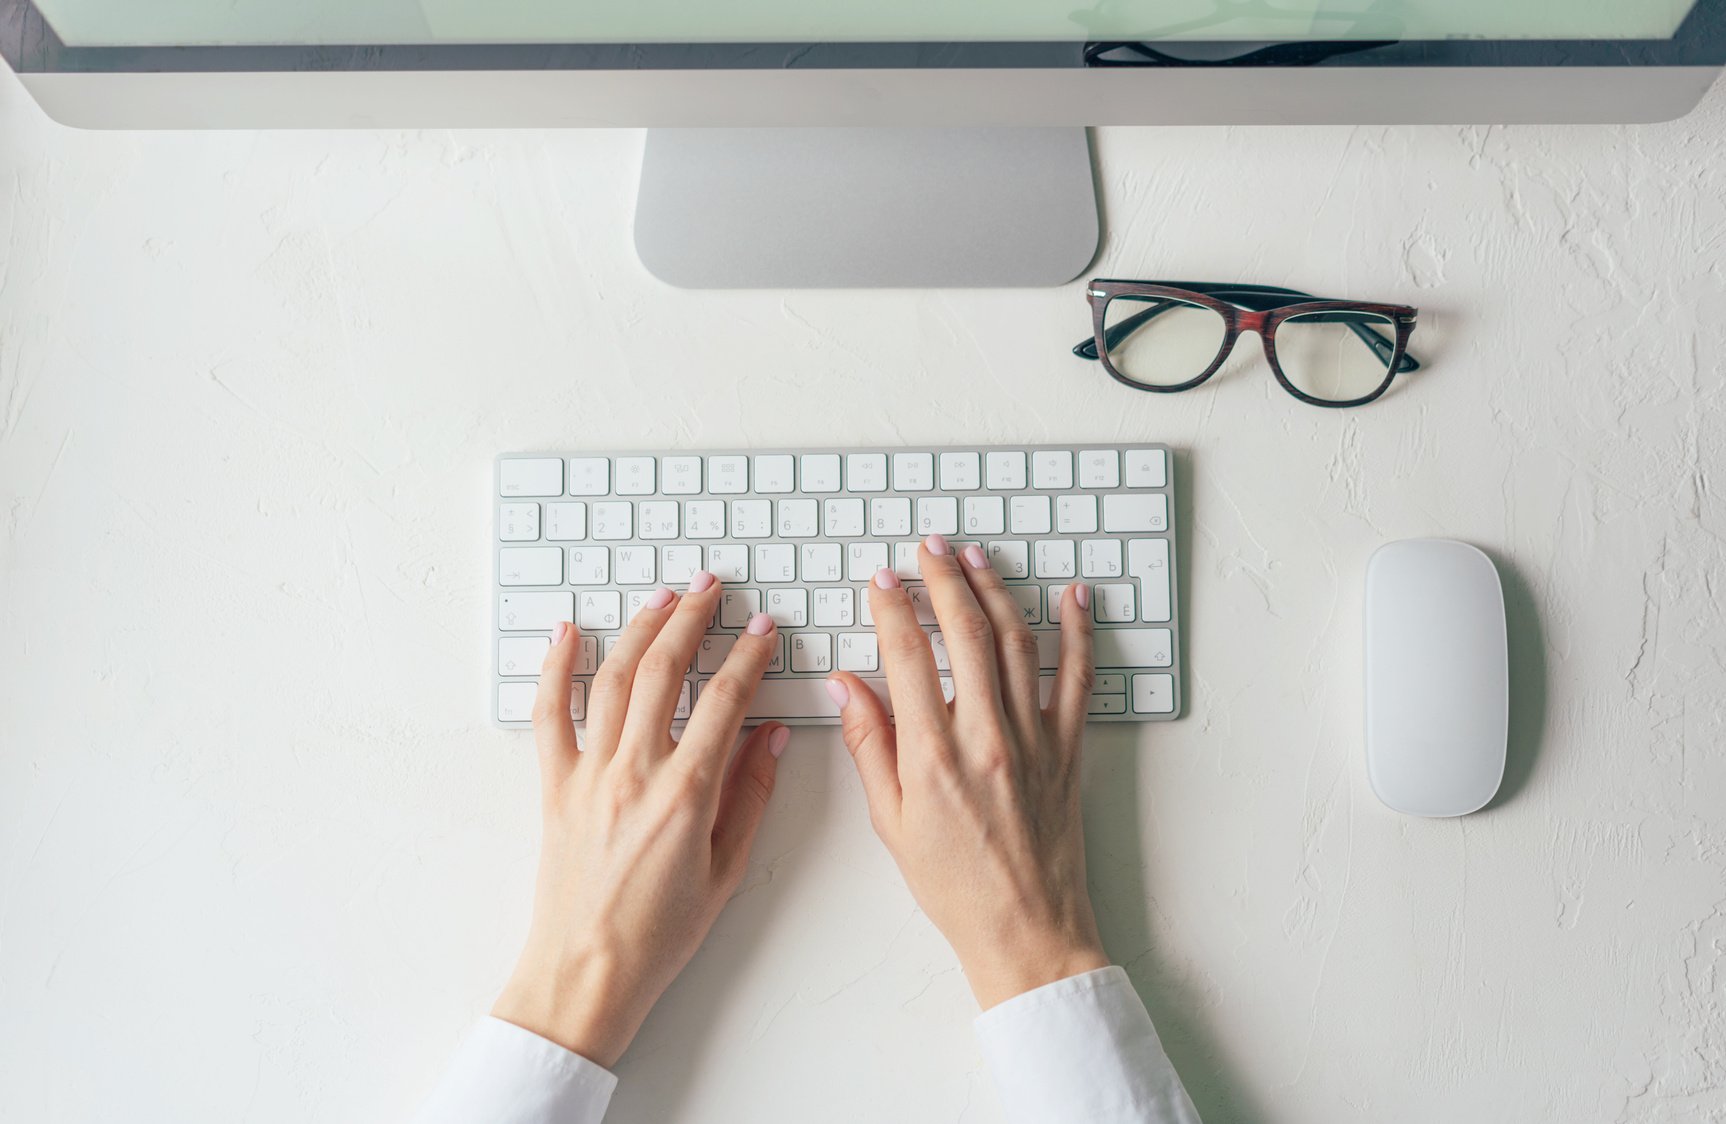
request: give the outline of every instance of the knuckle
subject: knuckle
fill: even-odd
[[[746,773],[740,780],[746,796],[758,804],[764,806],[768,803],[774,790],[775,782],[773,774],[764,769],[756,768]]]
[[[891,658],[900,662],[908,662],[930,655],[931,649],[926,635],[919,629],[898,632],[887,641],[886,646]]]
[[[1087,699],[1096,685],[1097,673],[1091,662],[1088,660],[1070,665],[1069,670],[1074,690]]]
[[[979,610],[965,609],[951,615],[951,620],[943,624],[943,631],[950,639],[969,644],[977,644],[992,640],[993,630],[988,618]]]
[[[642,655],[638,662],[637,669],[637,676],[655,680],[682,678],[683,668],[675,655],[664,649],[656,647],[650,649]]]
[[[711,698],[721,706],[728,709],[746,707],[753,696],[753,691],[734,675],[720,675],[709,681],[702,692],[702,699]]]
[[[1008,630],[1000,639],[1004,653],[1011,658],[1020,659],[1034,659],[1040,654],[1038,639],[1027,626],[1019,625]]]
[[[594,694],[613,695],[627,693],[633,676],[631,669],[621,660],[609,660],[602,664],[594,677],[592,687]]]
[[[551,690],[541,688],[536,695],[531,712],[531,720],[535,726],[546,726],[555,722],[561,716],[568,719],[567,704]]]

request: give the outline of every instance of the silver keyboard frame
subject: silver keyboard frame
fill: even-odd
[[[673,499],[681,502],[705,499],[735,500],[740,499],[833,498],[846,497],[867,499],[885,496],[904,496],[988,494],[1012,495],[1085,493],[1100,496],[1119,493],[1165,494],[1169,516],[1167,532],[1116,537],[1166,538],[1169,542],[1170,620],[1149,627],[1167,627],[1172,633],[1171,664],[1155,671],[1171,675],[1173,686],[1173,708],[1168,714],[1135,714],[1130,711],[1116,715],[1089,715],[1089,723],[1143,723],[1175,721],[1184,715],[1184,637],[1180,599],[1179,531],[1181,518],[1174,492],[1179,467],[1175,450],[1156,442],[1120,443],[1084,443],[1027,445],[1007,444],[931,446],[865,446],[790,448],[633,450],[623,449],[528,452],[501,454],[494,461],[492,479],[492,564],[490,663],[492,673],[487,704],[491,725],[506,729],[531,729],[531,722],[502,722],[497,719],[496,695],[499,684],[526,682],[526,677],[502,675],[498,665],[499,639],[541,634],[501,630],[498,616],[501,593],[564,592],[571,586],[503,586],[499,577],[500,548],[532,545],[518,541],[505,542],[498,533],[503,503],[576,501],[590,503],[607,499],[637,503],[659,499]],[[1122,453],[1130,450],[1163,449],[1168,470],[1163,488],[1083,488],[1079,486],[1057,490],[1028,487],[1014,492],[994,491],[984,486],[966,494],[943,491],[939,486],[939,457],[942,453],[1022,451],[1028,455],[1041,451],[1071,452],[1076,462],[1080,451],[1107,449]],[[739,456],[788,455],[799,458],[805,455],[883,453],[890,458],[897,453],[928,453],[935,457],[937,486],[925,492],[900,491],[890,488],[874,492],[854,492],[848,489],[824,493],[807,493],[800,488],[788,493],[757,493],[754,488],[753,461],[749,475],[751,488],[744,492],[712,494],[707,491],[706,459],[716,456]],[[669,497],[657,488],[663,482],[656,473],[656,490],[649,495],[619,496],[613,491],[604,496],[567,496],[568,460],[579,457],[603,457],[613,463],[612,483],[615,488],[615,462],[618,457],[663,457],[698,456],[703,460],[703,491]],[[506,460],[563,459],[566,495],[559,497],[501,497],[501,465]],[[685,537],[645,540],[635,537],[625,540],[588,539],[556,543],[565,549],[585,543],[610,547],[643,545],[655,548],[679,545],[708,546],[717,543],[803,542],[808,541],[833,542],[844,548],[854,542],[882,542],[875,536],[830,537],[823,534],[808,540],[784,540],[775,535],[762,539],[689,539]],[[992,538],[1069,539],[1076,541],[1106,534],[1100,531],[1095,535],[1063,535],[1056,531],[1042,536],[1017,536],[1009,532]],[[838,720],[821,718],[772,719],[789,726],[835,726]],[[797,673],[789,670],[789,653],[786,655],[787,670],[770,678],[826,680],[828,673]],[[1093,624],[1096,632],[1147,627],[1144,621],[1127,624]],[[792,583],[758,583],[752,581],[738,588],[768,588],[771,584],[813,588],[800,581]],[[1058,583],[1033,579],[1009,579],[1008,585],[1033,584],[1044,586]],[[583,588],[626,591],[635,588],[609,584]],[[864,591],[864,583],[845,582],[821,584],[849,585]],[[954,542],[975,541],[962,533],[951,537]],[[602,649],[607,632],[596,636]],[[701,677],[692,673],[686,678],[700,683]],[[866,627],[859,624],[851,631],[863,631]],[[683,726],[681,719],[674,726]]]

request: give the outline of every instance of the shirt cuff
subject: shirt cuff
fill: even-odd
[[[1112,966],[1051,983],[1003,1002],[980,1015],[975,1024],[982,1050],[1010,1120],[1029,1124],[1199,1124],[1199,1117],[1166,1056],[1146,1010],[1122,967]]]
[[[600,1124],[618,1082],[616,1076],[604,1068],[514,1024],[488,1016],[473,1029],[455,1055],[440,1082],[415,1119],[415,1124]]]

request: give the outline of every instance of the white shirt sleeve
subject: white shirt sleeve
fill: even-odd
[[[1010,1121],[1032,1124],[1199,1124],[1199,1117],[1163,1049],[1145,1007],[1121,967],[1112,966],[1045,985],[993,1007],[978,1017],[975,1025],[985,1057]]]
[[[600,1124],[617,1084],[617,1077],[606,1069],[527,1030],[495,1018],[486,1018],[470,1032],[435,1089],[414,1119],[414,1124]]]

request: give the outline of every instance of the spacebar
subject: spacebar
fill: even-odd
[[[746,720],[809,718],[839,718],[839,713],[825,687],[825,680],[818,678],[779,680],[767,679],[762,681],[746,714]],[[887,681],[883,678],[863,678],[864,682],[891,708],[887,690]]]

